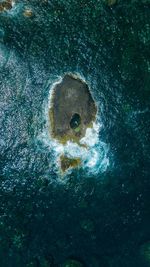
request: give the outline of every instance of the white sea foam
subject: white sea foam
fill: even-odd
[[[94,122],[92,127],[91,128],[87,128],[85,136],[80,140],[80,145],[71,141],[69,141],[64,145],[60,143],[56,140],[52,138],[50,132],[50,127],[51,129],[48,113],[48,111],[51,106],[51,101],[53,94],[53,90],[56,85],[62,81],[62,79],[60,76],[54,84],[53,82],[52,88],[51,86],[47,104],[45,106],[45,114],[47,119],[46,128],[42,134],[40,140],[41,138],[48,150],[53,151],[53,156],[54,154],[53,160],[59,170],[60,166],[59,168],[60,160],[59,162],[60,155],[65,155],[70,158],[80,158],[82,163],[81,168],[85,169],[86,171],[86,175],[97,174],[100,172],[105,172],[109,165],[109,161],[108,152],[109,150],[108,145],[101,141],[99,137],[102,126],[103,125],[98,122]]]
[[[86,173],[87,175],[96,174],[106,171],[109,165],[109,161],[108,152],[109,150],[108,145],[103,142],[99,140],[97,131],[93,131],[93,129],[87,129],[85,137],[80,141],[88,146],[84,147],[77,144],[73,142],[69,141],[64,145],[59,143],[59,142],[51,138],[49,138],[49,134],[45,132],[41,136],[42,140],[46,146],[48,150],[53,151],[53,156],[54,154],[53,160],[54,160],[57,167],[59,170],[59,163],[60,165],[59,158],[61,154],[65,155],[70,158],[80,158],[82,162],[82,166],[81,167],[87,171]],[[96,129],[100,128],[100,125],[96,124],[95,123]],[[92,136],[91,134],[92,131]]]

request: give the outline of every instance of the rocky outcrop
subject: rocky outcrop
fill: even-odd
[[[49,113],[49,117],[50,121],[51,129],[50,129],[52,137],[58,140],[64,144],[68,141],[73,141],[78,143],[81,138],[84,137],[87,128],[92,126],[92,123],[95,119],[97,110],[96,106],[89,89],[88,85],[82,80],[76,76],[70,74],[66,74],[63,78],[61,82],[54,87],[51,102]]]

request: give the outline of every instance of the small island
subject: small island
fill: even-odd
[[[60,143],[64,144],[68,141],[71,141],[79,143],[80,139],[85,136],[86,129],[92,126],[96,118],[97,108],[93,99],[87,83],[76,76],[71,74],[66,74],[62,79],[60,83],[57,83],[53,89],[50,106],[49,112],[50,126],[50,132],[53,138],[57,139]]]
[[[61,81],[54,86],[52,90],[53,90],[52,95],[50,101],[49,115],[50,125],[50,132],[51,136],[59,142],[65,145],[69,141],[75,142],[80,145],[80,141],[85,135],[87,128],[92,127],[94,122],[96,118],[97,108],[95,103],[93,99],[89,88],[86,82],[77,76],[72,74],[65,74]],[[81,163],[79,159],[75,159],[69,160],[65,156],[61,156],[60,161],[61,159],[61,169],[64,171],[69,168],[77,166]]]

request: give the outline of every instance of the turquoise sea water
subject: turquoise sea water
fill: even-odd
[[[11,11],[0,12],[0,177],[0,267],[62,266],[66,259],[73,258],[78,260],[88,267],[141,267],[150,266],[148,255],[141,252],[143,244],[147,244],[150,240],[150,154],[150,85],[150,2],[145,0],[141,1],[118,0],[113,6],[109,6],[103,1],[81,1],[77,0],[69,1],[35,1],[16,1]],[[49,103],[49,97],[54,83],[58,81],[67,71],[80,75],[88,84],[98,108],[95,133],[88,133],[87,141],[91,144],[87,154],[72,145],[66,148],[54,143],[48,132],[47,112]],[[57,161],[59,153],[64,150],[72,155],[81,155],[83,162],[81,168],[72,170],[63,177],[59,174]],[[33,14],[30,18],[23,15],[25,9],[31,9]]]

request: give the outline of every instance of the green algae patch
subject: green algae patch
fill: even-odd
[[[70,259],[68,259],[63,265],[62,263],[62,267],[84,267],[82,263],[76,260]]]
[[[61,155],[60,158],[60,166],[62,171],[64,172],[69,169],[72,168],[74,168],[78,167],[81,163],[81,159],[79,158],[69,158],[64,155]]]
[[[93,99],[87,83],[79,78],[79,77],[72,74],[66,74],[59,83],[57,83],[53,89],[52,95],[50,103],[49,113],[50,127],[50,133],[53,138],[57,140],[62,144],[66,144],[69,141],[75,142],[79,144],[80,139],[85,136],[86,130],[87,128],[91,127],[96,118],[97,108]]]
[[[92,232],[94,229],[94,224],[92,220],[88,219],[83,221],[82,221],[80,225],[81,225],[81,228],[87,232]]]
[[[117,0],[104,0],[104,3],[107,5],[111,7],[112,6],[116,4],[117,2]]]
[[[143,259],[148,265],[149,267],[150,265],[150,241],[145,243],[141,246],[140,251],[140,253]]]

